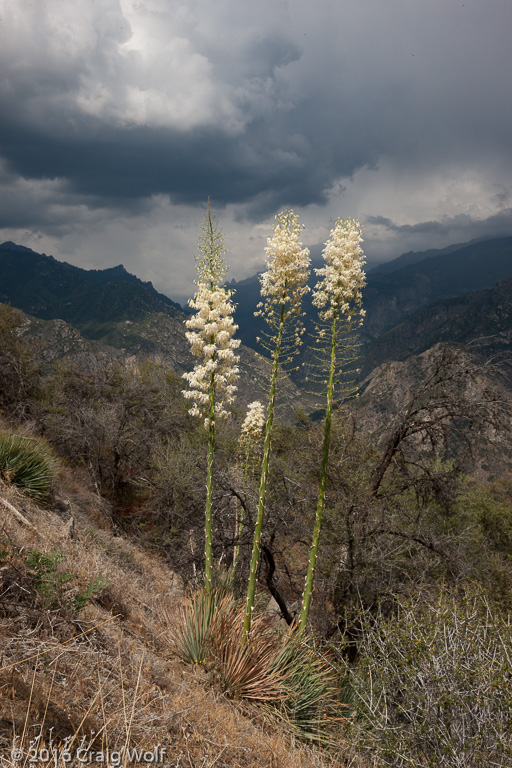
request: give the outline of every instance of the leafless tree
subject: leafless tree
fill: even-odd
[[[460,455],[462,449],[469,455],[473,455],[477,445],[485,439],[487,451],[492,449],[492,441],[495,436],[510,426],[510,404],[499,381],[500,370],[491,360],[484,364],[476,360],[468,347],[460,348],[444,345],[438,349],[431,369],[423,382],[414,390],[397,415],[383,444],[383,448],[374,468],[371,484],[371,494],[375,497],[379,496],[384,478],[392,463],[398,463],[402,466],[419,464],[419,454],[427,449],[431,454],[443,450],[446,454],[456,446]]]

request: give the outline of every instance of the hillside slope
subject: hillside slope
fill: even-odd
[[[127,748],[152,752],[152,762],[170,767],[180,765],[234,768],[340,768],[346,763],[341,754],[329,758],[300,745],[295,746],[276,728],[263,727],[255,711],[245,713],[211,687],[205,671],[185,666],[170,654],[170,635],[180,618],[180,608],[185,599],[182,580],[168,568],[163,559],[146,551],[111,527],[104,502],[94,491],[89,480],[62,468],[50,505],[41,507],[10,487],[0,486],[0,504],[3,508],[0,560],[0,640],[3,654],[0,672],[0,762],[9,768],[29,760],[30,750],[48,748],[54,765],[54,752],[66,747],[73,755],[80,746],[89,757],[87,764],[97,764],[96,754],[110,753],[115,766],[115,752]],[[78,611],[75,606],[74,597],[86,594],[89,584],[98,584]],[[64,766],[64,758],[55,758],[55,765]],[[13,748],[19,750],[20,760],[13,758]],[[41,574],[47,581],[43,591]]]

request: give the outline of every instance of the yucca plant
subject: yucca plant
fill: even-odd
[[[181,609],[182,622],[171,630],[170,646],[174,654],[187,664],[203,664],[209,653],[209,647],[208,643],[211,626],[217,602],[217,596],[214,590],[199,589],[192,597],[188,605]]]
[[[210,653],[207,664],[216,685],[230,698],[245,699],[255,703],[281,701],[286,695],[281,672],[275,665],[275,656],[278,649],[278,638],[269,618],[261,614],[254,618],[247,643],[242,643],[244,609],[243,604],[226,597],[217,605],[209,637]]]
[[[198,245],[200,254],[196,258],[196,267],[198,275],[197,290],[188,305],[196,312],[184,322],[187,328],[186,336],[191,346],[191,353],[199,359],[193,370],[182,374],[189,387],[183,391],[184,397],[193,402],[189,414],[202,418],[208,435],[205,523],[205,587],[207,592],[213,591],[213,549],[212,538],[213,516],[213,472],[216,419],[228,417],[237,389],[236,382],[239,375],[238,362],[240,357],[234,353],[241,342],[233,337],[238,327],[233,320],[235,307],[231,299],[233,293],[221,285],[228,269],[223,256],[225,252],[222,233],[217,226],[209,202]]]
[[[265,426],[265,413],[263,404],[259,401],[254,401],[248,405],[246,416],[242,424],[238,445],[240,453],[243,457],[244,468],[243,473],[243,487],[245,488],[249,477],[260,464],[261,443]],[[232,568],[233,574],[236,570],[240,549],[240,542],[244,526],[244,505],[241,504],[239,514],[237,506],[236,513],[235,538],[236,542],[234,549]]]
[[[24,493],[38,501],[47,501],[54,479],[54,460],[48,444],[42,439],[18,435],[8,435],[0,433],[0,479],[7,485],[15,485]]]
[[[292,359],[300,344],[303,328],[301,321],[301,302],[309,289],[307,285],[310,264],[309,251],[299,240],[302,227],[297,216],[290,209],[277,215],[274,236],[268,239],[266,264],[268,269],[260,275],[262,301],[258,305],[258,314],[264,318],[270,329],[268,344],[272,362],[272,370],[265,428],[257,513],[253,537],[253,543],[244,619],[243,643],[248,641],[254,608],[260,553],[270,455],[278,373],[284,350],[288,346],[288,362]],[[291,335],[291,340],[286,338],[287,333]]]
[[[321,279],[314,288],[313,303],[319,310],[320,319],[327,327],[319,331],[322,336],[330,329],[329,368],[321,472],[317,506],[307,574],[305,581],[299,625],[302,632],[306,629],[313,589],[325,500],[328,470],[331,425],[336,379],[340,362],[340,332],[345,334],[356,329],[361,324],[364,313],[361,307],[362,297],[362,289],[365,284],[365,275],[363,271],[364,255],[360,245],[362,240],[360,223],[354,219],[338,219],[323,252],[325,267],[314,270]]]
[[[344,719],[344,706],[340,698],[337,669],[317,649],[306,643],[299,632],[283,636],[273,663],[273,669],[279,673],[285,694],[279,703],[264,707],[266,717],[281,722],[289,730],[300,738],[324,744],[335,743],[338,729]]]

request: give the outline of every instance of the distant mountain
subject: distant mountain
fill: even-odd
[[[122,265],[104,270],[85,270],[12,243],[4,243],[0,248],[0,302],[8,303],[28,314],[22,335],[29,341],[36,342],[36,354],[44,368],[54,360],[66,358],[80,362],[95,360],[102,364],[131,357],[161,361],[181,374],[195,365],[185,333],[185,314],[177,304],[155,290],[150,283],[145,283],[126,271]],[[243,346],[240,350],[240,373],[238,406],[243,407],[261,395],[260,382],[268,379],[268,361]],[[283,390],[283,406],[290,417],[293,406],[302,402],[301,393],[291,381],[286,381]]]
[[[369,273],[367,286],[364,291],[363,304],[367,313],[364,328],[365,334],[374,337],[396,325],[420,308],[440,299],[460,296],[468,292],[491,287],[500,280],[512,277],[512,237],[508,237],[471,243],[450,253],[443,253],[428,257],[417,263],[410,264],[389,274]]]
[[[387,361],[404,361],[413,356],[419,354],[440,343],[463,344],[474,343],[474,350],[481,355],[485,351],[485,356],[510,354],[512,350],[512,278],[498,282],[492,289],[466,293],[457,297],[439,300],[430,304],[414,313],[401,323],[379,336],[366,346],[361,372],[362,377],[366,376],[376,367]]]
[[[363,299],[366,314],[358,363],[361,369],[360,381],[384,364],[411,360],[441,342],[466,343],[482,336],[493,338],[484,345],[488,353],[508,351],[512,343],[512,237],[452,246],[441,251],[404,254],[396,260],[392,271],[371,270]],[[103,270],[85,270],[12,243],[4,243],[0,248],[0,301],[7,302],[40,319],[53,321],[53,326],[32,327],[33,333],[44,342],[47,358],[93,353],[84,340],[104,344],[95,351],[106,360],[120,354],[161,359],[180,372],[189,369],[193,363],[185,336],[184,315],[179,306],[127,271],[121,265]],[[260,296],[259,279],[256,275],[239,282],[232,281],[228,286],[235,290],[236,319],[242,344],[253,349],[244,350],[241,365],[244,380],[242,386],[248,397],[255,398],[254,379],[256,369],[264,370],[267,364],[255,352],[259,351],[256,337],[263,331],[261,318],[253,318]],[[300,360],[307,365],[299,368],[287,390],[290,403],[300,402],[299,386],[304,383],[311,352],[305,347]],[[310,294],[306,322],[312,340],[314,317]]]
[[[260,290],[259,273],[248,278],[238,282],[233,280],[226,286],[234,292],[233,300],[236,304],[236,308],[234,318],[239,327],[237,334],[244,344],[263,353],[263,350],[255,339],[260,336],[263,325],[261,318],[255,318],[254,315],[257,305],[260,300]]]
[[[8,242],[0,245],[0,301],[11,304],[31,315],[45,319],[62,319],[80,329],[84,335],[90,338],[102,338],[101,324],[141,318],[147,313],[160,312],[174,317],[181,314],[181,307],[166,296],[157,292],[150,282],[143,282],[129,272],[121,265],[103,270],[86,270],[55,259],[44,254],[39,254],[28,248]]]
[[[491,287],[498,281],[512,277],[512,237],[507,237],[454,245],[444,249],[404,254],[392,262],[387,270],[378,268],[371,270],[367,276],[367,284],[363,293],[363,306],[367,312],[363,328],[363,338],[371,340],[393,327],[421,308],[441,299],[460,296],[468,292]],[[239,282],[233,281],[228,286],[235,291],[234,300],[238,304],[235,317],[243,343],[261,351],[256,338],[262,335],[264,324],[262,318],[253,318],[259,298],[260,281],[256,275]],[[316,312],[311,304],[311,293],[305,300],[306,323],[312,330]],[[314,273],[310,280],[310,286],[315,285],[316,279]]]
[[[447,255],[470,244],[468,243],[461,243],[451,245],[443,249],[430,249],[425,251],[417,252],[413,251],[407,252],[390,261],[380,264],[368,271],[370,279],[376,275],[389,274],[410,265],[423,261],[428,258],[435,256]]]
[[[438,256],[447,255],[463,248],[477,243],[501,238],[499,236],[494,237],[477,238],[464,243],[453,244],[442,249],[430,249],[423,251],[409,251],[390,261],[377,265],[367,272],[373,276],[377,274],[389,274],[412,264],[415,264],[431,257]]]

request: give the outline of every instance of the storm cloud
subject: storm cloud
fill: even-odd
[[[57,256],[89,267],[122,262],[145,279],[154,279],[160,289],[170,291],[165,272],[172,264],[174,294],[185,294],[191,285],[195,234],[208,195],[221,213],[236,277],[245,275],[257,265],[275,212],[293,206],[305,220],[310,244],[324,241],[337,215],[358,215],[367,225],[367,246],[375,258],[387,258],[411,247],[442,247],[452,235],[461,241],[512,228],[510,197],[512,102],[510,86],[512,6],[508,0],[470,0],[463,3],[363,0],[331,0],[245,3],[235,0],[180,2],[173,0],[78,0],[70,5],[54,0],[22,3],[0,0],[0,112],[0,194],[3,200],[0,225],[6,237],[34,247],[43,245]]]

